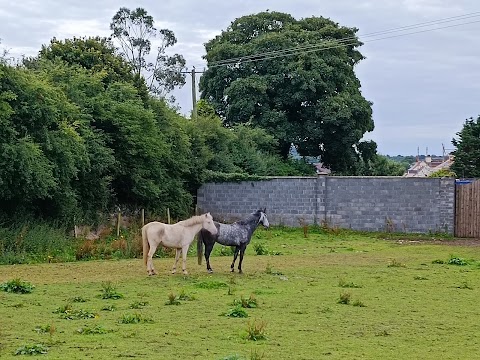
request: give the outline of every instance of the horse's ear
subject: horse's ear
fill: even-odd
[[[267,207],[263,208],[263,213],[266,213],[266,208]]]

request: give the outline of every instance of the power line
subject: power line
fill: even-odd
[[[331,49],[352,45],[357,45],[360,40],[356,36],[346,38],[339,40],[323,40],[321,44],[313,44],[294,47],[286,49],[271,51],[240,57],[216,61],[207,66],[211,68],[227,65],[232,65],[240,63],[245,63],[254,61],[274,59],[280,57]],[[477,12],[431,21],[380,31],[369,33],[362,36],[365,37],[372,37],[392,33],[411,30],[429,26],[442,24],[476,17],[480,16],[480,12]],[[448,28],[466,25],[480,22],[480,20],[478,20],[427,29],[372,39],[363,42],[375,41],[405,36]]]

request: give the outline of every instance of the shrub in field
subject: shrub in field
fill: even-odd
[[[48,324],[47,325],[41,326],[37,326],[34,330],[38,333],[46,334],[47,333],[51,335],[56,332],[56,328],[54,325]]]
[[[388,267],[406,267],[406,265],[400,262],[395,259],[391,259],[389,265],[388,263]]]
[[[260,243],[255,243],[254,246],[254,250],[257,256],[258,255],[268,255],[269,252],[267,248],[264,244]]]
[[[112,304],[108,305],[107,305],[101,308],[102,311],[114,311],[116,310],[116,306]]]
[[[135,301],[129,305],[129,308],[134,309],[139,309],[144,307],[148,305],[148,302],[144,301]]]
[[[112,330],[106,329],[103,327],[99,325],[98,325],[94,327],[87,327],[87,326],[77,329],[77,333],[84,335],[91,335],[104,334],[109,333],[114,331]]]
[[[344,304],[348,305],[350,303],[351,299],[351,294],[348,292],[342,292],[340,295],[338,301],[336,302],[340,304]]]
[[[233,308],[230,309],[226,312],[221,315],[223,315],[228,317],[239,318],[244,318],[248,317],[248,315],[246,311],[240,306],[242,305],[238,305]]]
[[[168,301],[164,304],[167,305],[179,305],[181,304],[180,300],[179,300],[177,295],[172,292],[168,294]]]
[[[88,301],[88,300],[80,296],[75,296],[77,297],[73,297],[71,300],[71,302],[83,303],[84,302]]]
[[[345,280],[340,278],[338,286],[344,288],[360,288],[363,286],[358,284],[357,284],[353,282],[348,282]]]
[[[214,280],[210,281],[204,281],[196,283],[195,286],[199,288],[206,289],[217,289],[228,286],[226,283],[218,281],[212,281]]]
[[[352,304],[353,306],[358,307],[366,307],[366,306],[363,302],[359,300],[355,300]]]
[[[102,299],[114,299],[114,300],[123,298],[124,296],[116,291],[116,288],[113,286],[111,282],[106,282],[102,284],[102,291],[101,289],[102,294],[100,295]]]
[[[144,317],[144,316],[138,313],[135,313],[131,314],[125,314],[119,319],[119,323],[124,324],[130,324],[149,323],[154,323],[153,319]]]
[[[266,333],[266,329],[267,323],[264,321],[259,321],[253,320],[255,321],[250,321],[247,323],[247,327],[246,331],[247,331],[246,339],[254,341],[263,340],[267,339]]]
[[[85,240],[80,243],[79,244],[76,250],[75,256],[77,261],[78,260],[86,260],[94,257],[94,255],[97,251],[97,247],[94,241],[92,240]]]
[[[222,256],[232,256],[234,253],[234,247],[226,246],[221,246],[219,251],[219,255]]]
[[[257,300],[253,294],[252,294],[247,298],[242,296],[240,299],[235,299],[233,305],[238,305],[244,308],[255,308],[258,306],[257,301]]]
[[[20,347],[15,351],[15,355],[36,355],[47,354],[49,348],[42,344],[35,344],[33,345],[24,345]]]
[[[14,279],[2,284],[0,284],[0,289],[6,292],[13,293],[17,293],[22,294],[31,293],[35,287],[35,286],[28,282],[23,281],[19,279]]]
[[[89,311],[83,309],[79,309],[77,310],[68,310],[62,313],[60,313],[60,317],[67,320],[72,320],[91,319],[97,317],[97,315],[95,312]]]
[[[178,300],[185,301],[191,301],[195,300],[195,296],[187,294],[183,289],[178,296]]]
[[[464,266],[468,265],[468,261],[465,260],[465,259],[457,257],[451,257],[447,262],[447,264],[451,265]]]

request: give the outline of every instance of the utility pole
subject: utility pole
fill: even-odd
[[[197,119],[197,110],[196,91],[196,78],[195,73],[196,75],[195,68],[194,66],[191,72],[191,74],[192,80],[191,78],[192,84],[192,108],[192,119]]]

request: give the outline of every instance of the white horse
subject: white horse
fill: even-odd
[[[142,227],[143,255],[144,262],[147,267],[148,275],[156,275],[152,258],[158,246],[163,245],[164,247],[176,249],[176,256],[174,265],[172,269],[172,273],[176,273],[176,268],[181,252],[183,256],[183,267],[182,265],[183,274],[188,274],[186,268],[186,259],[188,250],[195,236],[201,229],[205,229],[214,235],[217,234],[217,229],[214,224],[213,219],[210,213],[198,215],[171,225],[158,222],[150,222]]]

